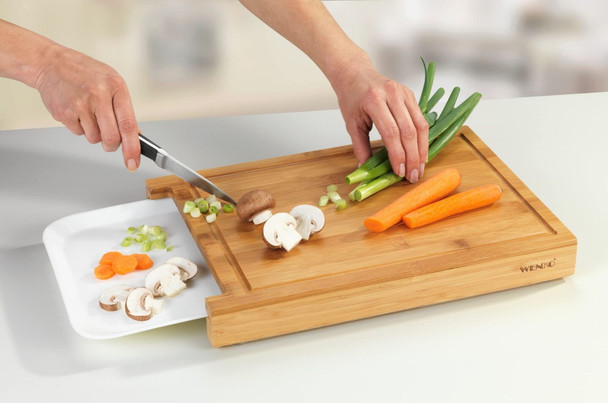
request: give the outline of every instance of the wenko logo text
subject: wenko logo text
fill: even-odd
[[[521,272],[530,272],[549,268],[554,267],[556,264],[556,258],[553,258],[552,260],[545,262],[538,263],[520,267]]]

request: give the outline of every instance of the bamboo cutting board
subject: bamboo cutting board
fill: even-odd
[[[262,227],[240,221],[237,215],[222,213],[214,224],[207,224],[204,218],[182,216],[223,293],[206,299],[208,336],[213,346],[224,346],[309,329],[560,278],[574,273],[576,254],[576,238],[466,125],[458,135],[426,169],[426,178],[447,167],[455,167],[462,173],[462,182],[457,191],[463,191],[483,184],[496,183],[503,188],[503,197],[492,206],[455,216],[425,227],[410,229],[400,224],[380,234],[369,233],[363,226],[363,220],[414,186],[403,181],[361,202],[350,202],[347,210],[339,211],[331,204],[323,208],[326,218],[325,228],[289,252],[268,249],[262,238]],[[225,191],[237,198],[251,189],[267,189],[278,201],[274,212],[288,212],[297,204],[317,204],[328,184],[338,184],[338,191],[344,199],[354,186],[345,184],[344,177],[356,167],[351,145],[336,148],[200,171]],[[180,213],[185,201],[207,195],[174,176],[149,179],[146,183],[148,198],[172,197]]]

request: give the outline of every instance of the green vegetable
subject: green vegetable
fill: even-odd
[[[475,92],[464,101],[457,107],[447,114],[444,118],[438,119],[433,127],[429,131],[429,144],[449,127],[460,118],[470,110],[472,110],[477,104],[481,98],[481,93]]]
[[[131,246],[131,245],[133,242],[133,238],[131,237],[127,237],[121,242],[121,246],[126,247]]]
[[[347,208],[347,204],[346,200],[342,199],[340,199],[335,202],[335,203],[337,210],[344,210]]]
[[[455,122],[434,141],[429,148],[428,161],[431,161],[459,131],[462,126],[473,110],[471,109],[461,117]]]
[[[433,108],[439,101],[443,96],[445,93],[445,89],[441,87],[433,94],[433,95],[428,101],[427,105],[426,106],[426,111],[431,111]]]
[[[350,184],[360,182],[364,180],[369,179],[369,170],[381,164],[388,159],[388,152],[386,148],[382,147],[367,160],[363,164],[350,174],[346,176],[346,183]]]
[[[437,117],[437,113],[435,112],[428,112],[424,114],[424,117],[427,122],[429,125],[429,127],[431,127],[435,124]]]
[[[139,233],[137,234],[136,234],[134,238],[132,238],[136,241],[134,242],[141,243],[145,241],[149,239],[148,238],[146,235]]]
[[[383,175],[373,180],[355,191],[355,198],[357,201],[361,201],[386,188],[404,179],[404,178],[397,175],[392,172],[388,172]]]
[[[421,58],[425,72],[425,78],[419,102],[420,109],[423,114],[427,111],[427,107],[429,98],[433,83],[435,71],[435,63],[433,62],[429,63],[428,68],[423,58]]]
[[[197,204],[197,206],[201,213],[205,213],[207,212],[209,208],[209,204],[205,199],[201,198]]]
[[[223,206],[223,211],[227,213],[233,212],[235,209],[234,205],[228,203]]]
[[[152,245],[152,241],[148,240],[143,241],[141,246],[141,250],[142,252],[146,252],[150,251]]]
[[[193,208],[189,213],[191,217],[196,218],[200,217],[202,213],[201,212],[199,208]]]
[[[368,180],[360,182],[349,194],[349,200],[352,201],[356,201],[355,194],[356,190],[357,190],[361,188],[374,179],[370,179],[372,180]]]
[[[329,196],[325,195],[324,195],[320,197],[318,204],[321,207],[323,207],[327,205],[329,201]]]
[[[460,88],[458,87],[454,87],[447,101],[438,118],[436,119],[441,119],[447,115],[448,113],[452,111],[454,107],[460,92]]]
[[[164,242],[161,240],[158,239],[151,242],[151,248],[156,249],[165,249],[166,247],[165,242]]]
[[[137,232],[137,228],[133,227],[129,227],[127,230],[127,234],[132,235],[136,233]]]
[[[336,184],[332,184],[332,185],[327,186],[327,190],[328,194],[330,192],[336,192],[338,190],[338,186]]]
[[[189,200],[185,202],[183,209],[183,213],[187,214],[191,212],[196,206],[196,204],[192,201]]]
[[[332,202],[334,203],[338,200],[342,198],[340,196],[337,192],[333,191],[331,193],[330,191],[327,195]]]
[[[167,253],[168,252],[172,251],[173,250],[175,246],[173,245],[172,245],[166,248]]]
[[[210,214],[214,214],[214,215],[218,213],[219,209],[216,205],[213,205],[209,207],[209,212]]]

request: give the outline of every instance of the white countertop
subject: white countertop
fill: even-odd
[[[608,253],[608,238],[602,231],[608,224],[608,169],[605,161],[608,148],[607,93],[482,101],[467,123],[579,239],[576,274],[565,279],[225,348],[210,347],[203,319],[101,342],[80,337],[70,326],[48,257],[41,241],[42,230],[56,219],[78,212],[145,199],[144,179],[165,174],[147,159],[136,174],[124,171],[120,154],[107,154],[61,128],[0,132],[0,386],[3,401],[70,401],[103,402],[145,398],[154,401],[199,400],[203,401],[360,402],[372,401],[453,402],[608,402]],[[341,145],[349,143],[339,111],[323,111],[142,123],[143,132],[186,163],[199,169]]]

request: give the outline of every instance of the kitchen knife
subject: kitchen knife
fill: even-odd
[[[160,167],[171,172],[191,184],[223,200],[235,205],[237,204],[235,200],[210,181],[182,163],[167,153],[164,149],[153,142],[140,133],[139,136],[141,150],[141,154],[152,160]]]

